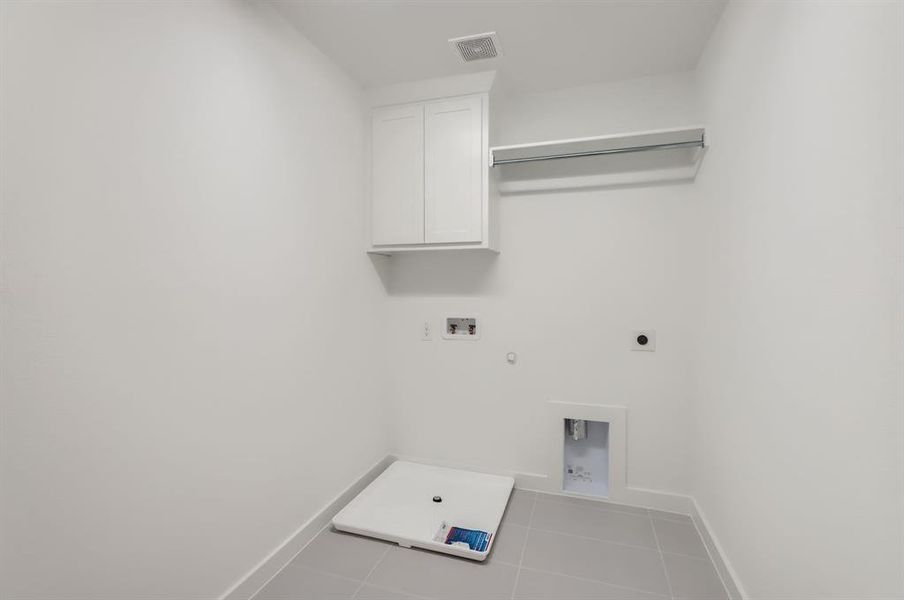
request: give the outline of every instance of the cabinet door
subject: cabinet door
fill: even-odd
[[[414,244],[424,242],[424,109],[422,104],[374,110],[372,125],[372,198],[371,202],[372,240],[374,245]]]
[[[482,97],[465,97],[433,102],[426,104],[425,153],[425,242],[431,243],[480,242],[482,237],[483,205],[483,191],[482,176],[483,168]]]

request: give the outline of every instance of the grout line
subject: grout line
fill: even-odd
[[[521,523],[509,523],[510,525],[525,528],[525,537],[517,564],[504,561],[496,561],[501,563],[516,567],[516,575],[512,591],[511,598],[515,595],[520,577],[521,570],[525,569],[531,571],[545,573],[595,583],[600,583],[628,590],[647,593],[674,600],[673,592],[664,558],[665,554],[680,556],[709,563],[715,570],[727,594],[727,587],[720,571],[712,557],[711,551],[700,532],[696,521],[691,520],[701,540],[707,553],[706,557],[663,551],[655,527],[655,519],[648,512],[647,516],[651,525],[656,543],[656,548],[634,545],[538,528],[533,525],[537,505],[540,493],[534,492],[529,517],[526,525]],[[567,537],[572,537],[633,548],[658,551],[669,591],[669,596],[663,596],[659,593],[612,583],[608,581],[592,579],[533,567],[523,567],[523,560],[532,530]],[[388,542],[387,547],[376,563],[370,570],[363,581],[305,565],[300,565],[306,570],[325,574],[359,584],[352,597],[356,598],[388,554],[396,547]],[[328,523],[273,576],[256,591],[252,599],[282,572],[306,548],[328,528]],[[400,589],[384,586],[376,586],[382,589],[408,594]]]
[[[678,556],[685,558],[693,559],[708,562],[715,568],[715,564],[709,556],[704,556],[694,555],[671,551],[662,551],[663,554]]]
[[[380,590],[382,591],[400,594],[413,600],[437,600],[437,598],[428,596],[418,595],[397,587],[390,585],[381,584],[379,585],[371,583],[369,585]],[[353,598],[363,589],[364,585],[368,585],[366,582],[362,582],[361,588],[355,592],[355,596]],[[452,554],[447,556],[453,556]]]
[[[515,567],[517,569],[519,565],[518,564],[517,562],[509,562],[504,560],[494,559],[493,560],[494,563],[509,566]]]
[[[609,539],[587,536],[533,526],[532,521],[534,513],[532,509],[531,518],[528,527],[537,531],[558,535],[572,537],[600,542],[639,549],[648,550],[658,550],[658,539],[654,530],[654,538],[656,538],[656,546],[647,546],[617,541]],[[652,523],[656,518],[649,515],[645,516],[644,515],[619,512],[618,514],[635,516],[646,519]],[[670,551],[668,554],[673,554],[692,558],[696,558],[706,560],[706,557]],[[667,522],[676,523],[679,521],[668,521]]]
[[[531,526],[537,501],[537,494],[535,493],[534,495],[530,513],[526,527],[525,537],[520,554],[516,572],[516,575],[510,597],[512,600],[514,599],[517,588],[525,552],[530,534]]]
[[[537,502],[541,502],[547,505],[551,505],[586,511],[597,514],[601,513],[604,514],[615,515],[623,517],[632,517],[642,519],[651,518],[651,515],[647,512],[640,513],[614,509],[590,507],[580,503],[572,503],[557,501],[552,501],[541,498],[538,498]]]
[[[710,550],[710,544],[707,543],[707,538],[714,545],[708,530],[706,538],[702,534],[701,529],[696,519],[692,519],[692,524],[703,545],[710,563],[714,569],[719,579],[727,598],[733,599],[722,573],[722,569],[726,567],[721,559],[718,563],[713,555],[717,552]]]
[[[715,566],[710,557],[690,554],[672,551],[662,551],[658,544],[658,537],[654,529],[654,538],[656,538],[657,546],[644,546],[635,544],[631,544],[599,538],[586,536],[531,526],[530,527],[519,524],[512,524],[522,527],[526,527],[531,530],[561,536],[581,539],[637,549],[651,551],[658,551],[663,554],[675,555],[687,558],[711,562]],[[505,561],[496,561],[506,564],[515,564]]]
[[[653,551],[657,549],[655,546],[645,546],[621,542],[605,539],[569,533],[536,527],[531,527],[531,529],[541,532],[564,536],[571,537],[599,542],[638,549]]]
[[[364,583],[359,579],[358,579],[344,575],[337,574],[323,569],[310,566],[306,565],[298,565],[297,569],[298,568],[302,570],[320,574],[325,575],[339,579],[356,583]]]
[[[363,588],[367,583],[369,579],[379,566],[392,548],[392,545],[387,545],[387,547],[371,569],[369,571],[363,580],[353,594],[352,597],[353,600],[357,598],[358,594]]]
[[[259,587],[254,592],[250,597],[250,600],[253,600],[262,590],[288,567],[301,553],[303,551],[317,539],[326,529],[330,527],[331,523],[328,522],[306,543],[279,569]]]
[[[679,513],[667,513],[664,511],[656,511],[650,510],[649,515],[652,519],[677,523],[682,523],[689,524],[693,523],[693,518],[687,515],[683,515]]]
[[[533,567],[522,567],[523,559],[531,530],[563,536],[576,538],[645,550],[655,550],[659,552],[661,561],[666,572],[667,583],[671,591],[667,568],[665,568],[664,555],[669,554],[709,563],[716,571],[722,581],[721,575],[711,557],[704,557],[676,552],[666,552],[662,550],[655,529],[655,524],[651,523],[657,544],[656,548],[627,544],[538,528],[532,526],[536,505],[536,498],[532,505],[527,524],[517,523],[508,524],[526,529],[525,536],[518,562],[514,563],[496,560],[497,563],[517,567],[515,582],[512,593],[514,595],[520,575],[520,570],[523,569],[577,579],[595,583],[603,583],[628,590],[648,593],[663,596],[655,592],[613,583],[609,581],[599,580]],[[355,598],[360,591],[367,584],[369,579],[391,550],[399,546],[387,542],[387,548],[367,575],[363,581],[358,579],[342,575],[307,565],[299,565],[306,570],[328,575],[360,584],[351,598]],[[289,564],[288,562],[282,569],[255,592],[255,596],[271,581],[276,578]],[[399,588],[382,585],[377,587],[390,591],[411,594]],[[323,530],[308,543],[313,542]],[[356,537],[369,538],[352,534]],[[300,552],[291,560],[294,560]],[[326,525],[324,530],[330,526]]]
[[[401,589],[384,585],[377,585],[371,583],[370,586],[384,592],[396,593],[412,600],[437,600],[436,598],[432,597],[417,595],[411,593]]]
[[[671,597],[656,592],[627,586],[606,581],[579,576],[533,567],[521,567],[521,569],[531,571],[563,577],[597,584],[601,584],[626,590],[631,591],[658,596],[664,599]]]
[[[533,526],[533,520],[535,513],[537,503],[539,500],[539,494],[535,494],[534,497],[530,513],[528,520],[527,527],[530,528]]]
[[[649,516],[649,511],[655,509],[625,504],[621,504],[569,495],[563,495],[541,492],[533,492],[537,495],[537,499],[549,503],[562,504],[595,510],[599,510],[637,516]],[[681,516],[686,516],[679,513],[671,513]],[[642,511],[638,513],[638,509]]]
[[[650,521],[656,543],[657,549],[659,553],[660,560],[666,580],[669,592],[669,597],[674,600],[674,596],[670,580],[669,572],[664,559],[664,555],[660,544],[654,521],[651,516]]]

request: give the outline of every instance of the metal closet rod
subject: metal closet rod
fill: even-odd
[[[630,147],[569,153],[531,157],[503,159],[493,159],[493,166],[519,163],[582,157],[628,153],[647,151],[683,148],[692,147],[704,147],[704,139],[682,142],[658,144]]]

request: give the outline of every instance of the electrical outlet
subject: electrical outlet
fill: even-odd
[[[637,330],[633,331],[631,340],[630,349],[636,351],[641,351],[654,352],[656,348],[656,330],[648,329],[646,330]]]

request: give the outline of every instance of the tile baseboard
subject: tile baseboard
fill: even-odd
[[[716,536],[712,534],[711,528],[708,521],[696,500],[692,498],[693,510],[691,516],[703,541],[712,562],[715,566],[718,574],[731,600],[745,600],[749,597],[740,582],[733,567],[726,557]]]
[[[220,596],[218,600],[249,600],[293,559],[322,530],[326,527],[337,513],[392,463],[397,459],[391,455],[386,455],[352,483],[320,511],[314,515],[253,568],[236,582],[232,587]]]

